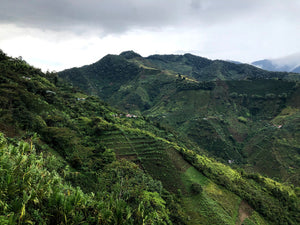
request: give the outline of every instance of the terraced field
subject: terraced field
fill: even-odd
[[[154,178],[160,180],[165,188],[172,192],[177,194],[182,197],[181,203],[189,218],[189,224],[239,224],[243,223],[254,224],[267,224],[261,216],[255,211],[251,209],[251,214],[243,208],[243,204],[248,204],[244,200],[232,192],[222,186],[218,185],[210,179],[205,176],[184,159],[175,146],[163,139],[146,132],[141,132],[128,128],[120,128],[117,130],[103,132],[99,138],[101,142],[106,148],[113,149],[119,159],[123,158],[134,162],[142,168],[145,172],[150,174]],[[194,185],[200,185],[201,189],[200,193],[195,193],[193,189]],[[228,169],[227,174],[232,170],[223,166],[221,171]]]
[[[164,186],[168,188],[170,191],[177,192],[178,189],[184,190],[185,188],[179,175],[190,166],[172,146],[160,140],[142,133],[129,131],[120,129],[116,131],[110,131],[106,132],[101,135],[101,143],[107,148],[113,149],[115,152],[118,159],[123,158],[134,162],[156,179],[161,180]]]

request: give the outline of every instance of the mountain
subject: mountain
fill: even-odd
[[[145,58],[156,67],[160,69],[165,69],[187,75],[194,78],[198,81],[228,80],[259,79],[268,79],[273,78],[288,79],[289,74],[285,73],[278,73],[274,72],[272,73],[265,71],[253,66],[246,64],[237,64],[225,61],[219,60],[211,60],[201,57],[190,54],[186,54],[182,55],[155,55]],[[299,79],[299,76],[296,78]]]
[[[127,59],[121,55],[107,56],[94,64],[80,68],[75,68],[60,72],[59,76],[65,78],[76,86],[85,86],[84,90],[90,93],[95,94],[119,109],[150,118],[179,133],[180,138],[187,140],[188,146],[197,152],[216,157],[224,163],[233,162],[248,171],[261,173],[268,176],[299,185],[299,165],[298,160],[300,143],[299,128],[299,75],[290,73],[268,72],[246,64],[238,65],[218,60],[214,61],[189,54],[181,55],[156,55],[143,58],[139,56]],[[102,69],[96,71],[91,69],[98,65],[104,65],[108,58],[117,61],[104,68],[110,68],[110,72],[104,74]],[[113,79],[106,79],[111,72]],[[121,67],[120,62],[124,62],[126,66]],[[82,79],[78,84],[77,79]]]
[[[6,224],[165,224],[299,224],[299,190],[293,186],[280,183],[256,173],[250,173],[240,169],[236,170],[206,155],[189,148],[194,144],[172,129],[141,115],[125,112],[110,106],[97,97],[86,94],[63,80],[54,73],[44,73],[28,64],[23,60],[11,58],[0,52],[0,128],[1,132],[0,137],[0,222]],[[145,66],[135,66],[123,56],[110,56],[105,63],[95,69],[99,69],[99,85],[102,81],[113,82],[112,86],[124,88],[123,82],[146,82],[145,78],[158,82],[155,76],[165,77],[164,82],[159,88],[166,93],[168,88],[174,85],[172,72],[167,71],[163,73],[158,70]],[[215,86],[210,83],[196,83],[175,73],[175,83],[185,82],[196,90],[211,91]],[[283,113],[278,120],[283,120],[293,115],[293,111]],[[128,57],[132,60],[145,60],[140,57]],[[113,67],[111,74],[106,63]],[[184,91],[185,85],[179,85],[180,90]],[[115,65],[112,59],[120,63]],[[124,68],[121,74],[118,68]],[[124,76],[117,80],[119,74]],[[113,87],[110,93],[115,92]],[[140,79],[141,74],[145,77]],[[132,74],[127,71],[136,72]]]
[[[292,72],[296,73],[300,73],[300,66],[299,66],[295,68],[294,68]]]
[[[251,64],[265,70],[272,71],[290,72],[294,72],[294,66],[285,65],[275,64],[277,63],[271,60],[265,59],[263,60],[261,60],[253,62]]]
[[[253,62],[251,64],[265,70],[273,71],[290,72],[299,73],[300,71],[299,66],[300,68],[300,53],[298,53],[296,54],[290,55],[285,57],[274,59],[266,59]]]

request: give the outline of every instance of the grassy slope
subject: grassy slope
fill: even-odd
[[[218,224],[222,223],[230,224],[234,224],[237,218],[238,214],[238,207],[240,202],[240,198],[225,189],[218,186],[200,173],[195,168],[191,167],[183,174],[183,179],[187,188],[191,188],[192,183],[197,183],[201,185],[204,189],[203,193],[197,195],[189,196],[184,198],[184,205],[186,205],[191,214],[198,214],[199,216],[193,219],[190,223],[197,224]],[[200,202],[200,208],[198,205]]]

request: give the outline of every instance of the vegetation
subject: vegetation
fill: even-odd
[[[296,224],[300,222],[298,216],[300,211],[299,204],[299,194],[291,187],[283,185],[268,178],[265,178],[258,174],[249,174],[242,171],[240,172],[233,170],[229,167],[210,159],[196,154],[192,151],[181,149],[181,153],[194,167],[200,171],[207,177],[211,179],[218,184],[235,193],[243,199],[244,199],[257,211],[266,217],[275,224]],[[287,205],[290,205],[290,209]]]
[[[88,96],[62,82],[55,79],[56,74],[44,74],[23,61],[7,58],[1,61],[1,111],[0,124],[1,130],[9,137],[7,145],[2,135],[1,169],[3,181],[1,188],[1,218],[4,224],[27,223],[54,224],[77,224],[81,223],[96,224],[160,224],[183,223],[184,215],[175,196],[164,189],[160,181],[153,180],[150,175],[141,170],[137,165],[127,161],[116,161],[116,150],[109,148],[100,140],[108,133],[120,132],[122,133],[141,132],[145,135],[156,136],[148,131],[140,131],[139,127],[144,127],[156,133],[166,136],[166,132],[146,122],[142,118],[130,119],[124,116],[115,116],[122,114],[117,110],[113,110],[97,98]],[[28,142],[22,142],[18,143],[19,138]],[[38,134],[36,138],[32,138],[34,133]],[[78,200],[78,207],[73,203]]]
[[[250,125],[259,129],[257,133],[263,139],[255,139],[249,149],[249,160],[251,149],[257,146],[257,141],[265,142],[263,134],[271,133],[282,146],[297,146],[297,131],[293,123],[298,118],[297,99],[297,88],[293,82],[286,82],[286,88],[280,89],[281,97],[272,89],[268,90],[271,95],[256,93],[280,106],[273,113],[272,121],[275,125],[282,122],[286,128],[264,127],[258,126],[258,122],[268,116],[264,114],[269,111],[268,106],[254,115],[246,106],[253,107],[254,101],[251,97],[254,93],[241,93],[235,86],[221,82],[200,82],[191,77],[170,71],[155,68],[152,64],[133,52],[124,53],[123,56],[109,56],[90,67],[85,67],[85,71],[90,71],[90,77],[81,74],[76,79],[90,79],[95,71],[100,71],[97,84],[106,100],[119,104],[124,111],[112,108],[95,96],[90,96],[65,82],[54,73],[45,73],[27,64],[22,58],[12,59],[1,52],[0,57],[0,129],[4,134],[0,133],[0,220],[2,224],[234,224],[238,221],[250,224],[297,224],[299,212],[299,190],[291,185],[279,183],[255,173],[245,172],[237,166],[236,162],[244,162],[245,156],[241,150],[243,145],[229,135],[230,131],[225,129],[228,124],[237,127],[239,132],[247,133]],[[220,155],[236,154],[231,162],[238,170],[234,169],[206,156],[213,150]],[[220,139],[209,149],[200,148],[211,145],[198,136],[208,137],[216,135]],[[240,221],[240,213],[248,201],[250,212],[245,221]],[[225,100],[236,107],[227,111],[217,104]],[[202,117],[196,117],[191,114],[196,108]],[[247,98],[248,103],[243,106],[240,98]],[[225,115],[237,117],[231,120],[224,116],[220,116],[221,112]],[[209,101],[214,99],[212,108],[207,108]],[[220,115],[212,115],[213,110],[220,111]],[[190,129],[195,135],[193,140],[191,133],[185,132]],[[198,133],[193,124],[201,128]],[[232,97],[228,97],[231,92],[237,93]],[[294,137],[288,132],[294,129]],[[207,111],[203,113],[201,109],[206,107]],[[288,87],[294,87],[288,92]],[[197,138],[203,142],[196,142]]]
[[[206,154],[219,159],[220,161],[244,168],[247,172],[257,172],[296,185],[300,184],[298,156],[300,142],[299,132],[295,132],[297,128],[299,113],[299,105],[295,106],[299,95],[299,75],[294,75],[287,73],[279,73],[264,71],[249,65],[240,64],[238,65],[222,61],[213,61],[189,54],[181,55],[156,55],[143,58],[130,50],[117,56],[107,56],[115,61],[114,66],[118,65],[120,61],[133,65],[122,72],[132,74],[131,79],[124,79],[122,74],[115,72],[115,76],[122,80],[118,89],[105,94],[101,92],[99,96],[121,110],[144,116],[152,121],[156,121],[168,130],[177,133],[177,139],[187,147],[199,153]],[[98,82],[100,85],[97,90],[102,90],[112,82],[104,75],[99,75],[102,67],[106,68],[105,57],[96,63],[99,69],[94,73],[88,73],[89,68],[94,68],[94,65],[60,72],[59,75],[71,81],[74,85],[78,84],[77,80],[72,78],[77,70],[82,73],[81,78],[88,76],[87,80],[81,79],[80,84],[86,82],[89,87]],[[296,113],[285,116],[283,120],[273,120],[287,108],[293,108]],[[139,67],[139,70],[130,70],[134,65]],[[90,94],[93,88],[85,88]]]
[[[270,72],[251,66],[247,64],[237,64],[219,60],[215,60],[213,61],[206,58],[201,57],[190,54],[186,54],[182,55],[154,55],[147,57],[151,64],[156,66],[161,69],[165,69],[174,71],[178,73],[185,74],[196,79],[196,80],[200,81],[225,80],[238,80],[251,79],[249,80],[264,79],[276,78],[283,79],[295,79],[299,80],[299,76],[294,73],[292,77],[289,73]]]
[[[1,147],[0,152],[0,172],[1,176],[0,187],[0,195],[1,203],[0,208],[1,214],[0,218],[1,224],[79,224],[83,223],[88,224],[171,224],[169,216],[169,211],[162,197],[162,187],[160,182],[152,180],[152,178],[146,175],[132,163],[125,161],[115,162],[106,167],[101,174],[96,174],[99,182],[95,193],[86,194],[78,187],[75,188],[71,186],[59,175],[55,169],[57,160],[55,156],[43,157],[43,154],[37,154],[34,145],[24,142],[19,142],[16,144],[8,144],[6,140],[1,133],[0,138]],[[74,176],[71,172],[64,168],[64,177]]]

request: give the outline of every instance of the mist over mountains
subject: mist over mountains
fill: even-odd
[[[280,58],[274,59],[268,59],[260,60],[250,63],[253,65],[265,70],[274,71],[291,72],[300,73],[300,53],[295,53],[295,54]]]

